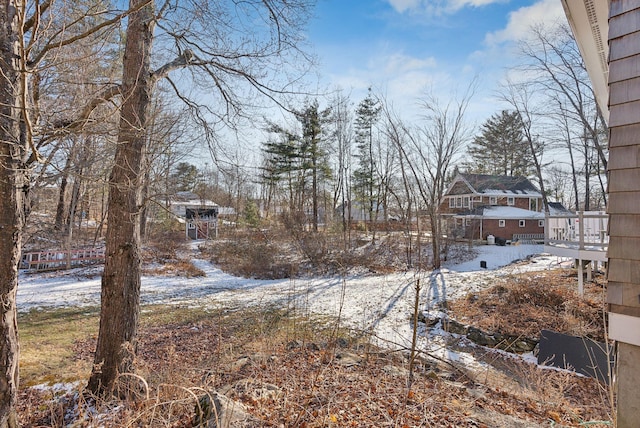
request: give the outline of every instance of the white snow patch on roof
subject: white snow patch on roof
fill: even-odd
[[[483,218],[502,219],[544,219],[545,217],[544,213],[522,209],[521,208],[506,206],[492,206],[488,207],[484,207]]]

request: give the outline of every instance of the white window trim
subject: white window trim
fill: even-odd
[[[506,227],[506,220],[502,219],[498,220],[498,227]]]
[[[462,208],[462,197],[456,197],[456,208]]]
[[[515,204],[515,197],[509,196],[511,197],[507,197],[507,205],[510,206],[514,206]]]
[[[538,222],[538,226],[540,227],[544,227],[545,225],[545,220],[539,220]]]
[[[495,196],[490,196],[489,199],[489,205],[497,205],[497,197]]]
[[[529,206],[530,210],[534,211],[538,211],[539,203],[539,202],[538,198],[529,198]],[[533,208],[535,209],[532,209],[532,205],[536,205]]]
[[[463,201],[462,204],[464,208],[469,208],[470,204],[470,199],[467,195],[466,197],[463,197]]]
[[[526,227],[526,220],[519,220],[519,224],[518,222],[519,227],[523,228]]]
[[[449,197],[449,208],[455,208],[455,197]]]

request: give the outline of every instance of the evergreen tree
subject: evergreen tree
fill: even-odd
[[[274,124],[268,130],[279,135],[279,140],[266,143],[263,148],[266,160],[265,165],[262,170],[262,180],[268,186],[274,186],[281,182],[285,181],[288,187],[289,194],[290,210],[302,212],[309,195],[307,185],[311,181],[312,223],[315,231],[318,227],[318,213],[321,184],[331,177],[331,173],[328,161],[328,152],[326,148],[325,128],[330,116],[330,108],[320,111],[318,101],[313,101],[303,109],[295,113],[297,119],[301,126],[300,131],[292,132]]]
[[[245,205],[243,212],[244,221],[248,226],[256,228],[260,226],[260,216],[259,212],[258,207],[253,199],[248,199]]]
[[[517,112],[503,110],[501,113],[492,115],[483,125],[480,135],[476,136],[468,149],[471,160],[464,165],[467,170],[472,173],[517,176],[529,176],[534,172],[532,155],[527,141],[524,136],[522,120]]]
[[[195,190],[200,179],[201,174],[196,166],[185,162],[180,162],[175,167],[173,172],[170,177],[171,181],[175,188],[175,192],[188,191],[193,191]]]
[[[303,169],[311,176],[312,194],[312,222],[314,231],[318,231],[318,219],[320,188],[320,182],[326,180],[331,175],[328,163],[328,153],[324,146],[324,128],[329,119],[330,109],[320,111],[317,100],[309,104],[303,111],[298,113],[298,119],[302,126],[302,131],[301,148],[300,152],[303,157]]]
[[[378,120],[381,108],[379,101],[373,96],[370,87],[369,92],[366,98],[361,101],[356,110],[356,117],[355,122],[356,134],[355,138],[357,150],[356,156],[358,163],[353,176],[354,193],[368,214],[369,221],[373,221],[374,217],[374,213],[377,209],[378,203],[376,172],[376,166],[374,154],[374,126]]]

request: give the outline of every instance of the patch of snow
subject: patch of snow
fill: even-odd
[[[212,310],[234,309],[254,305],[269,304],[300,311],[304,313],[315,313],[338,317],[349,327],[370,333],[379,344],[388,348],[405,348],[410,346],[412,334],[411,316],[416,292],[416,284],[420,285],[420,309],[431,312],[438,310],[442,303],[493,286],[495,276],[537,270],[543,270],[561,266],[561,261],[557,257],[541,254],[543,245],[493,246],[478,246],[476,259],[459,264],[447,263],[442,269],[431,272],[406,272],[375,276],[369,275],[356,275],[295,279],[263,280],[240,278],[225,273],[207,261],[197,259],[193,260],[194,265],[205,273],[205,277],[142,276],[141,299],[143,305],[160,303],[191,306]],[[75,275],[55,274],[22,274],[19,280],[17,303],[20,312],[49,307],[87,307],[100,305],[100,278],[79,278]],[[444,357],[458,361],[473,358],[468,355],[439,348],[444,347],[423,331],[421,335],[421,345],[431,351],[439,350]],[[486,261],[487,269],[480,268],[480,261]]]

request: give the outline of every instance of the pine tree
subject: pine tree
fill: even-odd
[[[469,172],[474,173],[516,176],[529,176],[533,171],[533,161],[529,146],[524,136],[522,121],[518,113],[504,110],[500,113],[495,114],[484,123],[480,135],[476,136],[468,149],[471,160],[464,165]]]
[[[279,140],[266,143],[263,148],[266,160],[266,164],[262,171],[262,180],[266,185],[271,186],[286,180],[289,192],[290,211],[304,211],[304,204],[308,196],[307,184],[311,181],[312,222],[314,230],[318,230],[318,213],[321,184],[331,176],[328,160],[328,152],[325,147],[325,128],[330,116],[330,109],[319,110],[318,101],[313,101],[303,109],[295,113],[297,119],[301,126],[300,132],[287,130],[277,125],[272,125],[268,130],[279,135]]]
[[[303,168],[311,176],[312,192],[312,222],[314,231],[318,231],[318,219],[320,186],[320,182],[331,176],[327,158],[328,154],[323,144],[324,140],[324,128],[330,115],[330,108],[320,111],[317,99],[306,107],[302,112],[298,113],[298,119],[302,126],[302,143],[300,152],[303,157]]]
[[[374,155],[374,126],[378,119],[381,108],[379,101],[373,96],[370,87],[369,92],[366,98],[361,101],[356,110],[356,117],[355,122],[356,134],[355,138],[357,150],[357,155],[358,165],[354,172],[353,181],[354,189],[354,193],[366,211],[370,221],[374,221],[374,212],[376,211],[378,203],[376,172],[376,167]]]

